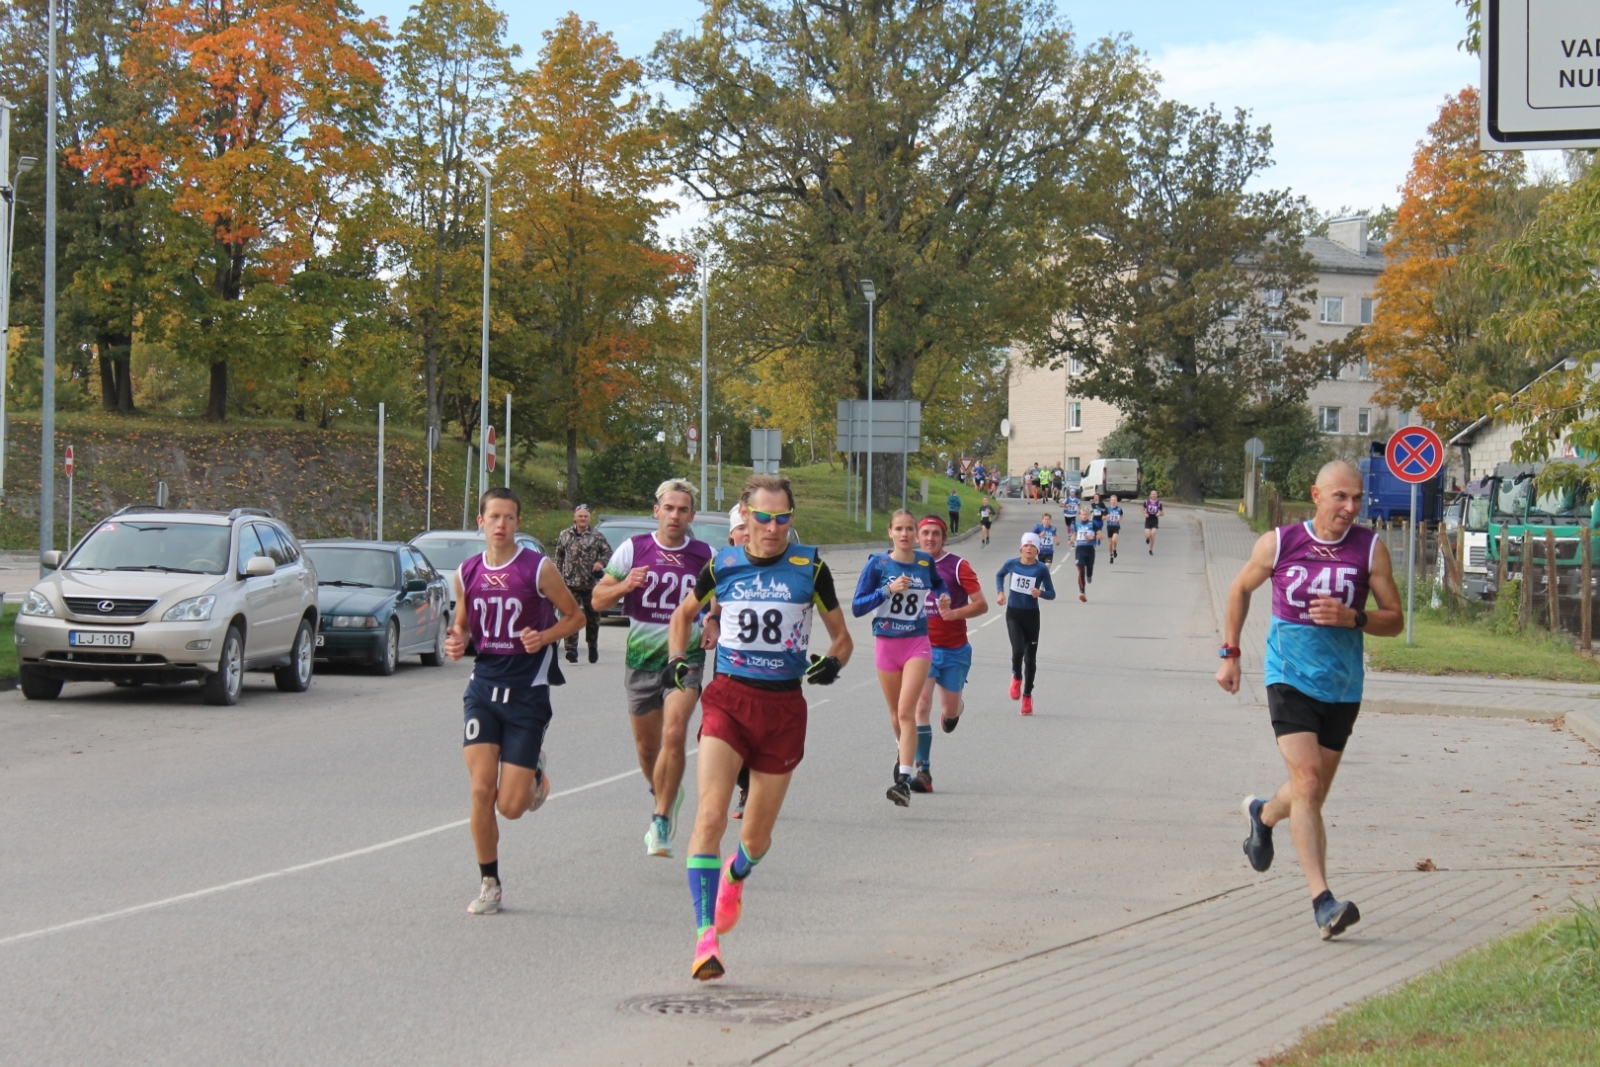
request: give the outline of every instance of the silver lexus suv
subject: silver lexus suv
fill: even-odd
[[[310,688],[317,621],[316,572],[285,525],[261,509],[239,508],[227,513],[165,511],[144,504],[123,508],[94,527],[70,553],[44,552],[41,564],[55,570],[26,593],[15,622],[20,686],[28,700],[54,700],[66,681],[101,681],[123,686],[200,681],[207,704],[236,704],[245,670],[272,670],[279,690],[300,693]]]

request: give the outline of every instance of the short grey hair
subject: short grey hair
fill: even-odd
[[[655,501],[660,502],[668,493],[681,492],[688,495],[693,505],[696,495],[695,487],[685,479],[672,478],[664,481],[657,486],[655,493]]]

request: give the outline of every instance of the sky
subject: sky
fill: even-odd
[[[1239,106],[1273,130],[1275,164],[1263,183],[1305,195],[1321,212],[1395,204],[1414,148],[1445,97],[1478,80],[1478,59],[1457,49],[1465,24],[1455,0],[1320,0],[1056,0],[1082,42],[1125,31],[1160,74],[1165,95],[1196,106],[1215,105],[1226,113]],[[540,48],[542,32],[569,8],[614,34],[625,53],[643,55],[670,29],[692,30],[703,8],[700,0],[575,0],[567,5],[499,2],[508,15],[510,37],[530,58]],[[369,0],[363,7],[398,27],[408,5],[407,0]],[[682,217],[670,232],[691,221]]]

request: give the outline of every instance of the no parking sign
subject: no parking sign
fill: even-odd
[[[1445,452],[1443,442],[1435,432],[1421,425],[1399,429],[1389,439],[1386,450],[1386,457],[1390,472],[1402,481],[1414,484],[1425,482],[1437,476],[1444,464]]]

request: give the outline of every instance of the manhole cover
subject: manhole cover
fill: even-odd
[[[624,1002],[621,1007],[624,1011],[662,1017],[707,1017],[738,1022],[784,1024],[798,1021],[833,1007],[829,1001],[795,995],[724,991],[641,997]]]

